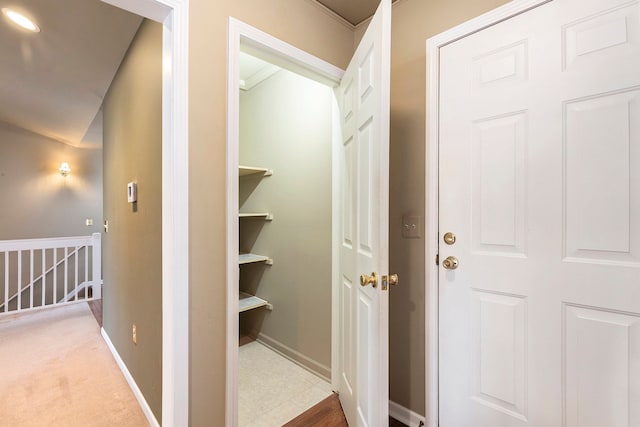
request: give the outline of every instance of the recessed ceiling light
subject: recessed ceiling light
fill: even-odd
[[[20,13],[8,8],[2,8],[2,13],[9,19],[16,24],[25,29],[32,32],[40,32],[40,28],[30,19]]]

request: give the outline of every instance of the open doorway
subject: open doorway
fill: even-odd
[[[229,39],[227,189],[227,307],[228,331],[227,354],[227,425],[236,425],[238,420],[238,355],[238,335],[242,324],[250,323],[248,329],[260,339],[256,326],[267,327],[272,335],[281,332],[267,322],[240,322],[239,286],[244,286],[242,249],[252,249],[255,244],[269,251],[269,242],[262,243],[261,232],[278,220],[275,216],[268,226],[264,221],[256,238],[245,247],[240,214],[257,213],[237,209],[240,203],[246,204],[254,195],[259,201],[262,188],[268,191],[268,181],[275,178],[277,170],[269,176],[269,165],[249,165],[251,171],[258,175],[258,181],[249,187],[249,195],[238,185],[242,155],[247,158],[263,149],[259,134],[256,142],[246,150],[242,149],[240,86],[240,52],[247,53],[278,66],[310,78],[332,92],[330,129],[314,132],[327,135],[324,148],[331,151],[331,164],[329,168],[318,158],[318,168],[302,164],[301,170],[331,178],[330,210],[331,214],[331,274],[315,273],[321,280],[331,280],[331,364],[329,369],[332,389],[338,393],[348,423],[379,424],[388,422],[388,286],[394,276],[388,275],[388,141],[389,122],[390,2],[383,0],[345,72],[305,52],[238,21],[230,18]],[[296,151],[284,149],[282,153],[268,153],[276,163],[284,156],[284,171],[297,161]],[[291,121],[297,113],[285,114],[285,124],[272,126],[279,131],[292,128]],[[299,263],[301,281],[311,281],[312,275],[303,275],[312,258]],[[277,97],[276,91],[261,102],[267,105],[267,115],[276,116],[268,110]],[[259,292],[264,274],[253,275],[254,292]],[[304,318],[306,312],[302,310],[288,320],[292,323]],[[292,231],[296,222],[304,228],[305,219],[292,216]],[[277,302],[265,294],[266,304],[278,310]],[[253,115],[247,115],[249,134],[256,120]],[[302,365],[300,355],[288,351],[290,358]],[[268,263],[272,260],[265,251],[259,262]],[[294,300],[294,310],[304,297],[295,299],[288,295],[284,299]],[[259,307],[265,319],[272,319],[268,311]],[[274,190],[269,196],[279,199],[283,194]],[[312,323],[307,333],[313,341],[314,327]],[[299,145],[310,138],[297,136]],[[285,226],[279,235],[291,234]],[[288,268],[296,268],[295,259]],[[285,303],[283,313],[291,309]],[[252,210],[263,207],[250,205]],[[285,236],[283,241],[296,239]],[[294,286],[290,292],[300,291]]]
[[[4,217],[0,229],[0,312],[4,320],[19,314],[19,320],[43,310],[62,319],[70,304],[87,313],[86,301],[100,324],[87,339],[105,341],[100,348],[112,352],[125,376],[138,391],[140,404],[151,419],[161,419],[162,340],[161,273],[161,219],[162,83],[162,25],[97,0],[65,0],[54,7],[47,1],[33,1],[19,9],[25,17],[29,15],[37,28],[32,31],[24,30],[2,15],[0,30],[9,61],[4,68],[7,85],[0,90],[2,107],[0,133],[2,183],[0,191],[6,204],[0,216]],[[18,382],[34,388],[39,382],[38,369],[66,355],[57,351],[68,350],[87,341],[64,342],[58,334],[53,334],[58,346],[43,350],[31,364],[31,369],[22,371]],[[126,182],[121,188],[114,170],[144,180],[147,190],[139,213],[128,214],[126,205],[120,203]],[[115,219],[113,205],[118,205],[120,221],[116,233],[105,234],[108,227],[102,228],[105,206],[108,219]],[[131,343],[131,322],[141,325],[140,320],[146,323],[143,341]],[[69,377],[70,390],[77,395],[86,395],[84,378]],[[126,231],[125,225],[133,216],[144,217],[144,225]],[[126,273],[136,270],[156,271],[154,278],[149,275],[134,280]],[[128,126],[124,122],[142,123],[145,132],[121,131]],[[59,414],[61,420],[77,410],[73,407]],[[33,402],[35,412],[43,414],[49,412]],[[118,394],[106,392],[105,408],[109,407],[109,398]],[[5,391],[16,393],[15,387],[5,386]],[[129,78],[131,74],[142,75],[137,80]],[[114,156],[117,144],[124,148]],[[13,347],[13,351],[20,355],[21,347]],[[4,368],[15,372],[19,366]],[[36,394],[45,393],[50,389],[40,389]],[[20,323],[7,322],[18,329]]]
[[[337,313],[332,310],[336,269],[335,246],[337,227],[335,152],[340,140],[339,118],[333,90],[344,72],[309,55],[276,53],[257,43],[262,33],[256,30],[255,39],[240,36],[240,31],[248,32],[252,28],[233,20],[230,25],[237,27],[238,44],[233,47],[235,60],[230,61],[229,111],[236,111],[238,123],[230,127],[228,162],[228,308],[229,306],[227,425],[246,425],[260,412],[283,424],[328,396],[336,389],[331,383],[336,348],[332,331]],[[283,386],[296,396],[287,403],[280,402]],[[262,396],[260,402],[255,395],[260,389]]]
[[[162,348],[158,350],[158,366],[162,366],[155,375],[155,379],[163,391],[161,410],[164,414],[163,423],[167,425],[186,425],[188,421],[188,353],[183,350],[188,347],[188,271],[187,267],[188,251],[188,235],[187,218],[188,214],[187,159],[187,65],[186,57],[188,28],[187,24],[186,1],[157,1],[124,0],[107,2],[161,24],[161,59],[158,64],[162,75],[161,83],[163,98],[161,110],[162,126],[162,179],[163,183],[162,206],[162,283],[160,291],[163,295],[162,320],[162,338]],[[80,170],[71,164],[71,176],[66,178],[69,185]],[[46,4],[56,12],[68,14],[60,5]],[[91,215],[94,227],[101,227],[99,215]],[[20,52],[27,55],[36,53],[25,44]],[[45,51],[50,56],[51,66],[55,66],[58,58]],[[74,85],[74,77],[69,75],[65,83]],[[36,93],[43,101],[48,99],[45,93]],[[89,68],[89,64],[79,64],[77,68]],[[82,15],[76,8],[70,8],[77,14]],[[95,93],[94,97],[100,99],[100,94]],[[50,18],[52,14],[47,13],[43,15]],[[64,104],[60,103],[57,107],[62,108]],[[77,37],[84,44],[84,39]]]
[[[239,427],[259,419],[281,425],[331,395],[332,233],[332,132],[333,90],[326,85],[241,51],[240,55],[239,192],[239,325],[240,339],[239,362]]]
[[[188,39],[189,25],[187,0],[102,0],[108,3],[162,24],[162,192],[162,388],[162,425],[189,425],[189,352],[184,350],[189,348],[189,235],[188,218],[189,214],[188,183]]]

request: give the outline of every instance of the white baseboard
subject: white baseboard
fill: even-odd
[[[160,427],[160,426],[151,409],[139,388],[113,344],[104,328],[101,328],[101,334],[113,356],[116,362],[123,374],[139,404],[145,416],[152,427]]]
[[[270,337],[259,332],[255,338],[255,339],[262,344],[272,350],[301,367],[328,382],[331,383],[331,368],[318,362],[295,350]]]
[[[422,416],[392,401],[389,401],[389,415],[395,419],[410,427],[419,427],[421,422],[423,426],[426,426],[426,419]]]

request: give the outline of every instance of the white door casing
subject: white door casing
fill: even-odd
[[[353,426],[383,426],[388,422],[388,290],[382,290],[381,277],[377,287],[360,285],[360,275],[374,273],[385,276],[388,272],[388,194],[390,58],[391,1],[383,0],[372,20],[346,71],[336,95],[339,101],[342,125],[342,145],[340,151],[342,193],[341,202],[340,266],[339,287],[339,344],[341,349],[337,368],[339,372],[338,387],[341,402],[349,424]]]
[[[439,421],[441,426],[632,426],[640,423],[640,2],[612,0],[555,0],[440,48],[439,91],[439,274]],[[441,262],[450,255],[459,258],[457,270],[445,270]],[[450,230],[458,236],[454,245],[443,244],[442,235]]]

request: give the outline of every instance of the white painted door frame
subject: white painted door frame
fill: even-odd
[[[428,303],[425,319],[426,370],[427,376],[425,395],[426,401],[428,427],[437,427],[439,420],[439,373],[438,346],[439,328],[438,321],[439,311],[438,268],[435,264],[439,243],[438,205],[439,177],[438,161],[439,151],[439,91],[440,49],[453,42],[553,0],[514,0],[509,3],[428,39],[426,43],[427,79],[426,109],[427,113],[426,128],[426,164],[428,168],[426,175],[428,194],[425,209],[428,215],[425,249],[426,256],[425,265],[426,291]]]
[[[189,273],[188,180],[188,53],[189,18],[188,0],[101,0],[107,3],[163,24],[162,95],[162,289],[162,425],[168,427],[189,425]]]
[[[227,342],[226,391],[226,427],[235,427],[238,422],[238,386],[239,282],[238,236],[239,222],[238,196],[239,198],[238,169],[239,162],[240,124],[239,112],[240,108],[240,77],[239,60],[241,45],[248,46],[273,58],[274,62],[283,61],[286,67],[329,86],[338,86],[345,71],[230,16],[228,29],[227,122],[227,275]],[[338,184],[337,167],[332,167],[332,247],[336,247],[338,228]],[[337,327],[337,310],[332,310],[332,384],[335,390],[337,380],[334,375],[338,352]],[[332,163],[335,164],[337,157],[336,149],[341,143],[341,134],[335,130],[341,128],[336,103],[333,113]],[[336,298],[337,250],[332,255],[332,305],[336,306]]]

